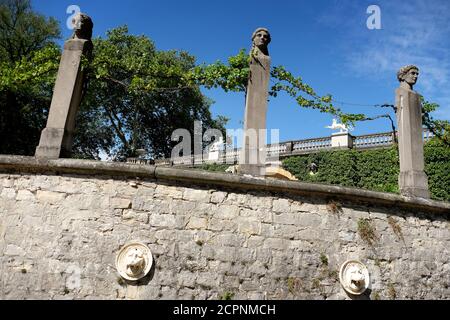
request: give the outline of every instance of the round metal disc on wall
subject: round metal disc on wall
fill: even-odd
[[[148,246],[140,242],[135,241],[127,243],[124,247],[123,246],[117,255],[116,260],[116,268],[122,278],[132,281],[136,281],[146,276],[150,271],[153,264],[153,258],[150,250]]]

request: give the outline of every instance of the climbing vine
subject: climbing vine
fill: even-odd
[[[284,92],[294,99],[300,107],[316,109],[322,112],[331,114],[339,118],[344,124],[352,124],[365,118],[364,114],[348,114],[337,108],[332,103],[332,95],[321,96],[316,93],[313,88],[304,82],[301,77],[296,77],[283,66],[273,66],[270,73],[271,79],[274,83],[270,88],[269,96],[276,98],[280,92]],[[249,67],[250,55],[246,53],[246,50],[242,49],[237,55],[233,56],[228,59],[228,66],[219,61],[215,63],[207,65],[204,64],[193,68],[187,78],[193,84],[195,83],[210,88],[221,88],[225,91],[242,92],[246,92],[247,85],[250,71]]]

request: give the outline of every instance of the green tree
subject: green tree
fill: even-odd
[[[195,58],[186,52],[157,50],[153,42],[145,36],[128,35],[128,28],[124,26],[109,31],[106,39],[94,39],[94,58],[89,67],[89,84],[87,93],[82,106],[79,118],[85,115],[90,116],[90,124],[94,123],[93,129],[102,131],[105,138],[112,139],[113,143],[106,152],[118,159],[135,156],[137,149],[147,149],[154,157],[169,156],[175,143],[171,141],[171,135],[174,130],[180,128],[188,129],[192,134],[194,129],[194,120],[202,121],[204,128],[223,129],[225,118],[212,119],[209,109],[211,101],[202,94],[198,85],[188,83],[187,75],[195,65]],[[93,154],[80,144],[75,146],[80,154]],[[82,124],[77,131],[76,138],[86,132]]]
[[[0,6],[0,140],[0,153],[23,154],[33,154],[39,138],[40,132],[45,123],[51,99],[51,94],[57,67],[57,61],[60,52],[52,41],[59,37],[59,28],[56,20],[46,18],[31,11],[30,1],[24,0],[0,0]]]
[[[168,156],[174,143],[170,141],[172,130],[179,128],[193,129],[194,120],[202,120],[204,127],[223,129],[226,119],[222,117],[212,119],[209,109],[211,101],[201,94],[198,86],[187,84],[187,73],[194,67],[195,59],[186,52],[158,51],[151,40],[146,37],[129,35],[126,26],[109,31],[107,39],[94,39],[94,59],[89,63],[83,60],[83,67],[88,75],[88,90],[78,113],[73,152],[75,157],[98,159],[101,150],[119,160],[135,155],[136,149],[145,148],[156,156]],[[21,0],[1,1],[0,40],[1,59],[0,64],[0,153],[7,154],[33,155],[42,130],[45,126],[59,63],[61,51],[52,40],[59,36],[59,29],[54,19],[49,19],[32,12],[29,1]]]
[[[43,48],[50,44],[56,39],[60,37],[60,31],[58,23],[54,18],[47,18],[32,11],[31,5],[29,0],[0,0],[0,61],[6,61],[12,63],[19,61],[23,58],[30,57],[32,52]]]

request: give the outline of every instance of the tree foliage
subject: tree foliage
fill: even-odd
[[[137,149],[147,149],[154,157],[169,156],[174,144],[170,139],[173,131],[179,128],[186,128],[193,134],[194,120],[202,121],[204,127],[223,129],[224,118],[213,119],[209,110],[210,102],[200,91],[199,86],[187,84],[187,75],[195,65],[195,58],[186,52],[157,50],[153,42],[145,36],[129,36],[127,27],[119,27],[108,32],[106,39],[94,39],[94,58],[89,67],[89,88],[83,103],[81,115],[96,115],[90,119],[95,122],[95,129],[103,131],[103,142],[113,142],[107,149],[111,155],[118,159],[135,156]],[[87,150],[79,147],[80,154],[85,154]],[[113,140],[105,140],[106,137],[113,138]]]
[[[155,156],[168,156],[174,143],[170,141],[172,131],[179,128],[193,129],[194,120],[201,120],[206,127],[223,129],[227,119],[221,116],[213,120],[209,110],[210,100],[202,95],[198,85],[187,84],[187,75],[195,65],[195,59],[186,52],[168,51],[158,51],[152,41],[146,37],[129,35],[126,26],[109,31],[107,39],[94,39],[93,61],[83,61],[83,68],[88,77],[88,88],[77,116],[73,150],[75,157],[99,159],[101,151],[118,160],[135,155],[137,149],[146,149]],[[9,0],[2,2],[0,28],[0,51],[13,50],[0,60],[0,153],[11,154],[33,155],[46,122],[61,53],[60,49],[51,40],[60,33],[53,19],[47,19],[32,12],[28,1]]]
[[[32,52],[43,48],[50,44],[56,39],[60,37],[60,31],[58,23],[54,18],[47,18],[32,11],[31,5],[29,0],[0,0],[0,61],[4,61],[14,63],[26,57],[30,56]]]
[[[0,4],[0,134],[1,140],[0,153],[11,154],[22,154],[26,155],[33,154],[42,129],[45,124],[51,99],[53,85],[58,67],[59,49],[52,41],[59,36],[59,29],[55,20],[46,18],[31,11],[30,2],[25,0],[2,0]]]
[[[226,92],[232,91],[235,92],[246,92],[249,74],[250,70],[249,65],[250,61],[250,57],[243,48],[237,55],[228,58],[228,66],[219,61],[208,65],[203,64],[192,69],[187,80],[192,84],[198,83],[208,89],[215,88],[221,88]]]
[[[427,128],[439,139],[448,147],[450,147],[450,122],[446,120],[439,120],[432,117],[430,113],[437,110],[440,107],[439,104],[430,102],[425,100],[424,97],[421,97],[421,100],[423,108],[423,125]]]

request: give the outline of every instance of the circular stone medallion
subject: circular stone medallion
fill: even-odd
[[[364,293],[368,288],[370,284],[370,278],[368,270],[366,266],[360,262],[356,260],[349,260],[344,263],[341,267],[339,275],[340,282],[344,289],[344,290],[353,295],[360,295]]]
[[[149,272],[153,264],[153,260],[151,252],[149,248],[144,244],[140,242],[130,242],[121,249],[117,255],[116,260],[116,267],[120,275],[124,278],[131,281],[135,281],[140,279],[146,276]]]

